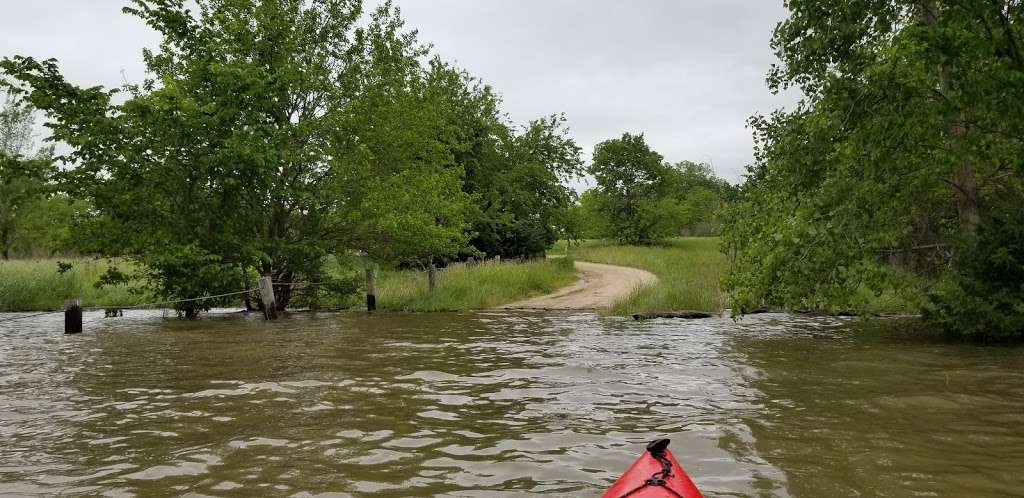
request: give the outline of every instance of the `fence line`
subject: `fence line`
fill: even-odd
[[[315,287],[329,284],[325,282],[274,282],[270,281],[265,291],[263,286],[244,290],[210,296],[159,301],[149,303],[126,305],[81,306],[78,299],[66,302],[64,310],[39,312],[21,316],[4,318],[0,319],[0,323],[7,323],[51,314],[64,313],[67,323],[70,310],[78,314],[76,321],[80,329],[76,333],[81,331],[81,312],[88,311],[154,309],[168,305],[210,300],[255,293],[263,299],[269,296],[270,302],[264,302],[264,308],[268,304],[273,302],[273,288],[286,286],[295,287]],[[500,264],[509,260],[504,261],[497,255],[494,259],[477,261],[473,257],[464,262],[454,262],[447,265],[443,268],[438,268],[433,264],[420,272],[427,273],[431,291],[435,288],[438,269],[442,272],[453,266],[459,265],[472,266],[479,265]],[[374,286],[375,272],[371,269],[367,269],[367,311],[375,311],[376,307]],[[266,310],[269,319],[276,315],[276,310]],[[68,333],[68,323],[65,324],[65,333]],[[269,280],[269,276],[263,278]]]
[[[82,310],[93,311],[98,311],[112,309],[127,310],[145,308],[147,309],[163,305],[184,303],[216,299],[238,295],[248,294],[260,290],[258,288],[251,289],[216,295],[193,298],[173,300],[161,301],[128,306],[114,305],[83,307]]]

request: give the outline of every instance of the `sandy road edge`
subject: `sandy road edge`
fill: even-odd
[[[580,261],[575,261],[575,267],[580,273],[580,279],[572,285],[561,289],[551,294],[532,298],[497,307],[496,309],[570,310],[597,310],[609,308],[617,301],[626,297],[637,288],[653,284],[659,279],[652,273],[636,268]]]

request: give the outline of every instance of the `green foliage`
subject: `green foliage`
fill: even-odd
[[[490,308],[534,296],[548,294],[573,283],[576,279],[576,273],[571,260],[564,258],[501,263],[481,263],[473,265],[455,264],[438,271],[438,286],[433,293],[429,291],[427,275],[421,271],[383,272],[378,281],[378,305],[382,310],[397,311],[459,311]]]
[[[581,173],[580,147],[567,135],[564,116],[556,115],[534,120],[520,130],[512,126],[500,110],[500,99],[490,88],[452,67],[434,60],[429,77],[432,89],[445,103],[448,119],[443,140],[454,150],[454,163],[465,173],[463,190],[475,199],[476,212],[472,219],[472,246],[483,255],[510,257],[532,257],[543,254],[544,249],[558,238],[568,221],[566,213],[574,201],[574,192],[564,184]]]
[[[0,311],[21,311],[60,310],[65,299],[81,298],[86,307],[96,307],[142,304],[153,301],[153,295],[137,290],[146,282],[134,279],[125,284],[109,285],[99,288],[95,284],[109,268],[118,267],[128,275],[136,274],[136,268],[129,262],[114,260],[75,259],[70,261],[38,260],[22,260],[0,261]]]
[[[4,97],[0,111],[0,252],[5,260],[10,258],[12,250],[23,244],[25,238],[32,237],[38,227],[28,221],[34,211],[45,204],[47,194],[50,190],[49,179],[54,170],[49,150],[40,150],[32,157],[27,157],[33,147],[32,130],[34,123],[34,109],[7,92],[1,92]]]
[[[465,246],[469,197],[460,190],[461,173],[453,160],[452,146],[443,141],[448,118],[419,59],[426,53],[387,3],[365,18],[357,0],[201,1],[191,10],[183,0],[136,0],[124,11],[140,18],[164,36],[158,50],[143,53],[151,79],[118,90],[76,87],[64,80],[55,62],[15,56],[0,62],[11,86],[47,115],[54,139],[70,144],[72,152],[61,160],[76,166],[64,175],[63,189],[95,208],[83,230],[105,235],[87,249],[129,257],[142,265],[160,297],[185,298],[238,290],[245,275],[254,271],[289,283],[320,275],[323,257],[330,252],[360,251],[386,261],[453,255]],[[289,303],[291,289],[285,286],[277,297],[282,308]],[[198,309],[182,309],[190,316]]]
[[[947,274],[929,295],[929,302],[923,307],[923,315],[931,322],[941,324],[945,330],[955,331],[965,336],[982,339],[1006,340],[1019,338],[1024,328],[1024,219],[1020,215],[1024,207],[1024,203],[1018,198],[1017,209],[994,214],[980,228],[977,241],[971,246],[963,249],[957,259],[958,272]]]
[[[576,221],[573,240],[596,239],[611,237],[612,233],[611,225],[603,210],[601,193],[594,189],[588,189],[582,193],[570,216]]]
[[[767,306],[830,309],[867,306],[864,295],[921,294],[920,284],[938,278],[981,301],[990,297],[984,287],[953,284],[969,277],[968,259],[951,257],[969,246],[986,254],[1009,241],[992,237],[975,243],[981,224],[992,222],[995,213],[1016,209],[1007,201],[1019,195],[1023,186],[1024,68],[1019,49],[1024,31],[1019,21],[1024,11],[1020,3],[869,0],[794,0],[787,3],[792,15],[776,29],[772,44],[783,63],[768,74],[773,91],[797,86],[806,97],[794,110],[751,118],[757,143],[756,158],[724,234],[725,245],[735,262],[726,282],[738,312]]]
[[[328,272],[320,276],[316,285],[302,286],[295,289],[292,298],[293,307],[315,310],[347,308],[356,304],[357,299],[355,295],[361,287],[363,282],[362,277],[356,272],[347,270],[335,275]]]
[[[685,230],[692,232],[716,233],[720,225],[719,215],[728,200],[734,197],[734,188],[727,182],[716,177],[708,165],[685,161],[672,166],[663,162],[661,155],[650,149],[643,136],[626,133],[619,139],[607,140],[597,145],[589,171],[597,180],[597,187],[581,204],[580,215],[590,219],[600,212],[605,222],[593,224],[591,229],[591,236],[612,237],[625,244],[652,244],[672,236],[678,236]]]
[[[722,216],[726,209],[736,198],[738,189],[723,179],[717,177],[708,164],[684,161],[675,164],[668,172],[671,189],[680,206],[679,219],[683,232],[689,235],[707,236],[720,234],[723,222]]]
[[[385,27],[377,28],[388,35],[383,39],[404,40],[406,54],[395,71],[395,62],[386,59],[401,46],[395,46],[378,54],[360,79],[359,98],[348,105],[337,157],[348,157],[344,169],[340,168],[332,187],[338,203],[352,208],[336,213],[335,223],[357,241],[350,245],[379,262],[389,264],[454,256],[466,248],[469,235],[466,231],[475,212],[471,197],[462,191],[463,172],[457,165],[455,155],[459,149],[449,139],[455,128],[451,110],[432,73],[436,62],[425,68],[410,54],[422,55],[426,52],[415,47],[413,37],[397,33],[402,24],[392,15]]]
[[[127,285],[131,280],[130,276],[122,271],[118,266],[109,266],[105,272],[98,277],[97,282],[93,285],[98,289],[106,286]],[[58,273],[62,274],[71,269],[71,265],[67,263],[58,262]]]
[[[88,203],[72,200],[65,194],[57,192],[45,196],[41,196],[26,204],[17,217],[9,246],[14,257],[23,258],[40,258],[51,257],[61,254],[72,254],[76,252],[75,233],[72,228],[78,218],[88,211]],[[48,185],[46,190],[51,190],[53,185]],[[84,237],[85,233],[77,236]]]
[[[665,179],[667,169],[662,160],[662,156],[650,149],[643,136],[626,133],[619,139],[611,139],[600,143],[595,147],[592,163],[588,171],[595,177],[599,194],[599,209],[607,217],[610,229],[621,242],[629,244],[650,244],[670,235],[674,227],[674,219],[670,204],[664,202],[667,186]]]
[[[648,312],[660,312],[686,310],[698,310],[717,312],[725,307],[727,298],[719,283],[727,267],[727,259],[722,255],[718,238],[674,238],[657,245],[647,246],[625,246],[603,241],[586,241],[580,245],[572,247],[569,253],[574,259],[639,268],[655,274],[659,280],[654,284],[635,291],[627,298],[613,305],[611,312],[620,315]]]

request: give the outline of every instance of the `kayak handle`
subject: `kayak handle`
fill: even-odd
[[[650,454],[655,455],[660,455],[664,453],[670,443],[670,439],[666,438],[662,438],[651,441],[647,446],[646,449]]]

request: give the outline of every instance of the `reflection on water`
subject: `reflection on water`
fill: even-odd
[[[729,320],[635,322],[586,314],[499,313],[384,315],[301,315],[270,323],[239,316],[218,316],[195,322],[162,319],[158,313],[107,320],[92,318],[83,337],[61,336],[60,318],[0,325],[0,491],[16,494],[282,496],[518,496],[540,492],[560,496],[597,496],[633,459],[649,438],[668,434],[677,456],[708,496],[1007,496],[1024,483],[1024,359],[1018,350],[902,341],[860,323],[766,315],[734,323]]]

